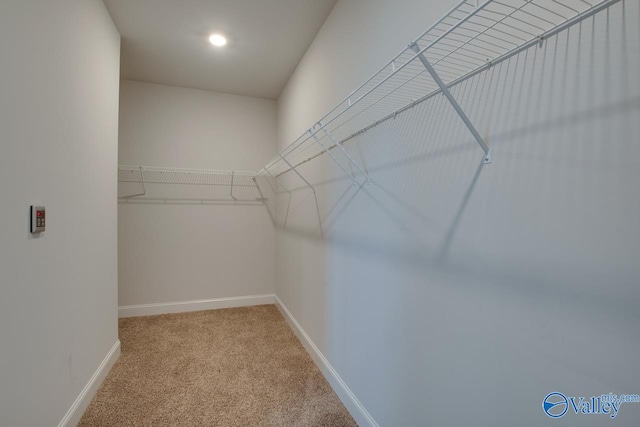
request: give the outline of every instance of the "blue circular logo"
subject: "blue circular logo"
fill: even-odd
[[[559,418],[563,416],[567,412],[568,408],[568,401],[565,395],[561,393],[557,392],[552,392],[545,397],[543,401],[542,406],[544,411],[549,417],[554,418]]]

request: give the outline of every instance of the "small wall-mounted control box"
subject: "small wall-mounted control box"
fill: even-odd
[[[31,233],[36,233],[45,231],[45,224],[46,214],[45,207],[41,206],[35,206],[31,205]]]

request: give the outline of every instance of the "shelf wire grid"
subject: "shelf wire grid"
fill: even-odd
[[[399,113],[441,91],[436,83],[419,59],[419,54],[423,54],[433,67],[443,82],[448,87],[523,48],[544,40],[547,35],[562,26],[618,1],[619,0],[463,0],[342,101],[307,131],[282,151],[265,166],[273,176],[277,176],[292,170],[282,157],[295,167],[328,151],[322,145],[331,149],[335,148],[335,141],[342,142]],[[348,168],[348,160],[342,158],[339,163]]]
[[[251,202],[262,202],[261,197],[254,180],[254,172],[195,169],[129,166],[118,166],[118,197],[123,200],[127,199],[203,201]]]

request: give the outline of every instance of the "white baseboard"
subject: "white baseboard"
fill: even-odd
[[[274,304],[275,300],[275,295],[271,294],[255,295],[236,297],[223,298],[176,302],[148,304],[121,306],[118,309],[119,318],[132,317],[185,312],[229,308],[250,306],[270,304]]]
[[[331,386],[354,419],[361,426],[380,427],[371,415],[357,398],[324,356],[312,340],[278,297],[274,297],[276,306],[308,352]]]
[[[120,342],[118,339],[83,389],[57,427],[75,427],[79,422],[86,409],[95,395],[99,387],[120,355]]]

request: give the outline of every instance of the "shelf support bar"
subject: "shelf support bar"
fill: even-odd
[[[297,170],[282,154],[278,154],[278,155],[294,172],[312,191],[315,195],[315,189]]]
[[[281,186],[282,186],[289,196],[287,208],[285,215],[284,222],[284,227],[286,227],[291,202],[292,198],[292,194],[290,190],[276,177],[272,175],[266,167],[262,169],[271,177]],[[274,192],[277,196],[277,192],[274,188]]]
[[[452,106],[483,150],[485,154],[484,161],[485,164],[491,163],[491,153],[489,148],[474,126],[455,99],[436,71],[421,51],[420,47],[416,42],[412,42],[409,47],[418,54],[417,56],[425,67],[448,100]]]
[[[268,204],[264,202],[269,199],[265,198],[261,190],[256,178],[256,174],[252,179],[256,186],[257,190],[261,197],[262,202],[264,205],[274,226],[276,225],[276,221],[274,215],[269,208]]]
[[[318,200],[315,188],[300,174],[296,167],[291,164],[282,154],[277,154],[290,168],[312,191],[314,196],[319,224],[320,233],[321,237],[324,237],[322,222],[322,218],[320,214]]]
[[[231,174],[231,182],[230,193],[230,197],[235,201],[237,201],[237,199],[233,194],[234,176],[234,171],[232,171]]]
[[[277,189],[275,188],[274,187],[266,178],[265,176],[265,179],[268,185],[277,197]],[[266,171],[266,168],[263,169]]]
[[[146,195],[146,185],[144,179],[144,172],[143,167],[140,167],[141,183],[142,183],[143,191],[142,195]]]
[[[277,191],[269,181],[265,175],[265,180],[269,187],[273,191],[274,195],[274,200],[276,203],[276,207],[277,205]],[[259,192],[260,192],[261,197],[265,200],[269,200],[265,198],[264,197],[264,196],[258,185],[256,180],[254,176],[254,182],[255,182]],[[276,224],[276,220],[277,220],[275,213],[272,216],[273,223]],[[268,169],[264,168],[263,169],[268,173]],[[268,210],[268,205],[265,204],[265,207],[266,205]]]
[[[358,183],[353,175],[344,168],[344,167],[333,154],[320,140],[316,135],[313,129],[309,129],[309,134],[315,141],[321,147],[325,153],[329,154],[331,158],[345,174],[345,175],[350,177],[354,186],[358,186]]]
[[[321,129],[327,136],[342,152],[346,156],[353,166],[355,166],[358,171],[365,177],[365,184],[370,184],[370,179],[368,175],[358,164],[349,154],[344,148],[341,143],[328,132],[325,128],[323,123],[319,122]]]

